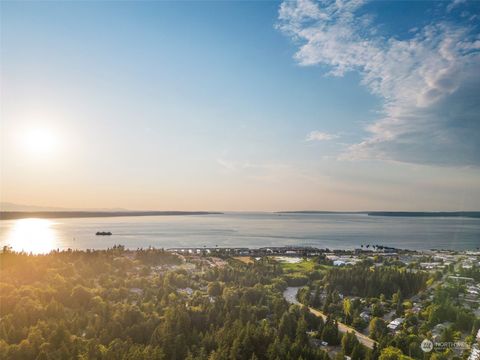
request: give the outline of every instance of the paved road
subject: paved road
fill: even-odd
[[[365,335],[359,332],[353,328],[343,323],[338,322],[338,326],[339,332],[344,333],[349,332],[353,332],[359,341],[361,343],[368,348],[372,349],[377,342]],[[296,298],[296,294],[300,288],[298,287],[289,287],[284,293],[284,298],[289,302],[294,304],[301,305]],[[311,307],[308,307],[309,311],[316,316],[321,317],[324,321],[328,317],[322,312]]]
[[[343,323],[339,322],[338,321],[338,326],[339,332],[344,333],[349,332],[353,332],[359,341],[361,343],[365,346],[371,349],[373,349],[376,342],[376,341],[359,332],[353,328]],[[319,317],[322,317],[325,321],[326,319],[326,315],[322,312],[311,307],[308,307],[309,311],[315,315]]]

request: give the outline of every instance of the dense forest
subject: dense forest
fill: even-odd
[[[460,283],[441,284],[437,280],[441,274],[410,270],[387,261],[381,266],[373,266],[370,259],[352,266],[334,267],[323,257],[304,259],[298,264],[281,264],[270,257],[244,261],[219,253],[214,257],[205,254],[180,255],[157,249],[126,250],[120,245],[111,249],[90,251],[54,251],[46,255],[32,255],[14,252],[5,247],[0,255],[0,359],[44,360],[49,359],[90,359],[113,360],[128,359],[273,360],[344,359],[348,356],[353,360],[459,359],[447,351],[424,354],[419,347],[423,339],[432,337],[434,326],[448,324],[439,335],[441,342],[464,338],[471,342],[480,327],[480,322],[471,310],[463,307],[460,300],[465,292],[465,286]],[[301,303],[323,311],[324,318],[315,315],[305,306],[288,304],[283,293],[292,281],[301,285],[297,298]],[[364,347],[353,333],[340,330],[340,322],[365,333],[376,342],[373,348]],[[401,316],[405,321],[394,333],[387,328],[388,321]],[[422,306],[415,313],[411,295],[422,298]],[[427,284],[435,284],[428,298],[425,293]],[[476,277],[479,271],[476,267],[467,273]],[[368,311],[370,319],[366,320],[360,315]]]
[[[331,289],[335,289],[346,295],[350,295],[366,297],[377,297],[382,294],[388,297],[399,291],[406,297],[412,296],[425,287],[428,276],[425,272],[411,272],[404,269],[400,270],[392,267],[380,267],[373,269],[367,264],[362,263],[352,267],[336,268],[328,272],[326,279],[328,285]]]
[[[297,306],[291,306],[281,297],[285,283],[277,277],[279,268],[266,262],[259,262],[250,266],[233,261],[228,266],[211,268],[198,264],[194,268],[181,266],[182,260],[177,256],[160,250],[126,251],[121,247],[103,251],[71,251],[32,256],[10,252],[7,248],[0,255],[1,272],[0,289],[0,359],[265,359],[323,359],[328,357],[323,351],[310,345],[306,334],[307,330],[317,330],[321,324],[318,318]]]

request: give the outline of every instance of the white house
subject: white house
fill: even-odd
[[[395,319],[387,325],[387,328],[393,331],[397,330],[404,321],[404,318],[397,318]]]
[[[468,360],[480,360],[480,348],[479,350],[478,345],[474,345],[472,349],[472,351],[469,357],[468,356]]]

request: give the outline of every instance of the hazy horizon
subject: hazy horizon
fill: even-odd
[[[288,2],[1,2],[1,72],[0,202],[59,208],[88,209],[247,211],[323,210],[330,211],[476,211],[480,202],[480,56],[478,15],[480,2],[344,2],[303,0]]]
[[[435,210],[423,209],[414,211],[393,209],[365,209],[343,210],[317,209],[309,209],[257,210],[251,210],[247,209],[241,210],[233,210],[211,209],[206,210],[202,208],[185,210],[171,209],[134,209],[125,207],[111,208],[99,207],[101,208],[80,208],[58,207],[54,207],[38,205],[31,205],[0,202],[0,211],[25,212],[46,212],[50,211],[55,212],[83,212],[128,212],[130,211],[135,212],[164,211],[186,211],[184,212],[193,211],[220,212],[230,213],[241,212],[249,213],[292,212],[331,212],[335,213],[364,212],[422,212],[428,213],[443,212],[480,212],[480,210],[467,210],[469,211],[451,209]]]

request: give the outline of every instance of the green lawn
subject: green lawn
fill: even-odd
[[[293,263],[279,262],[282,267],[283,271],[287,273],[308,273],[314,270],[315,265],[314,261],[310,260],[303,259],[301,262],[297,263]]]

